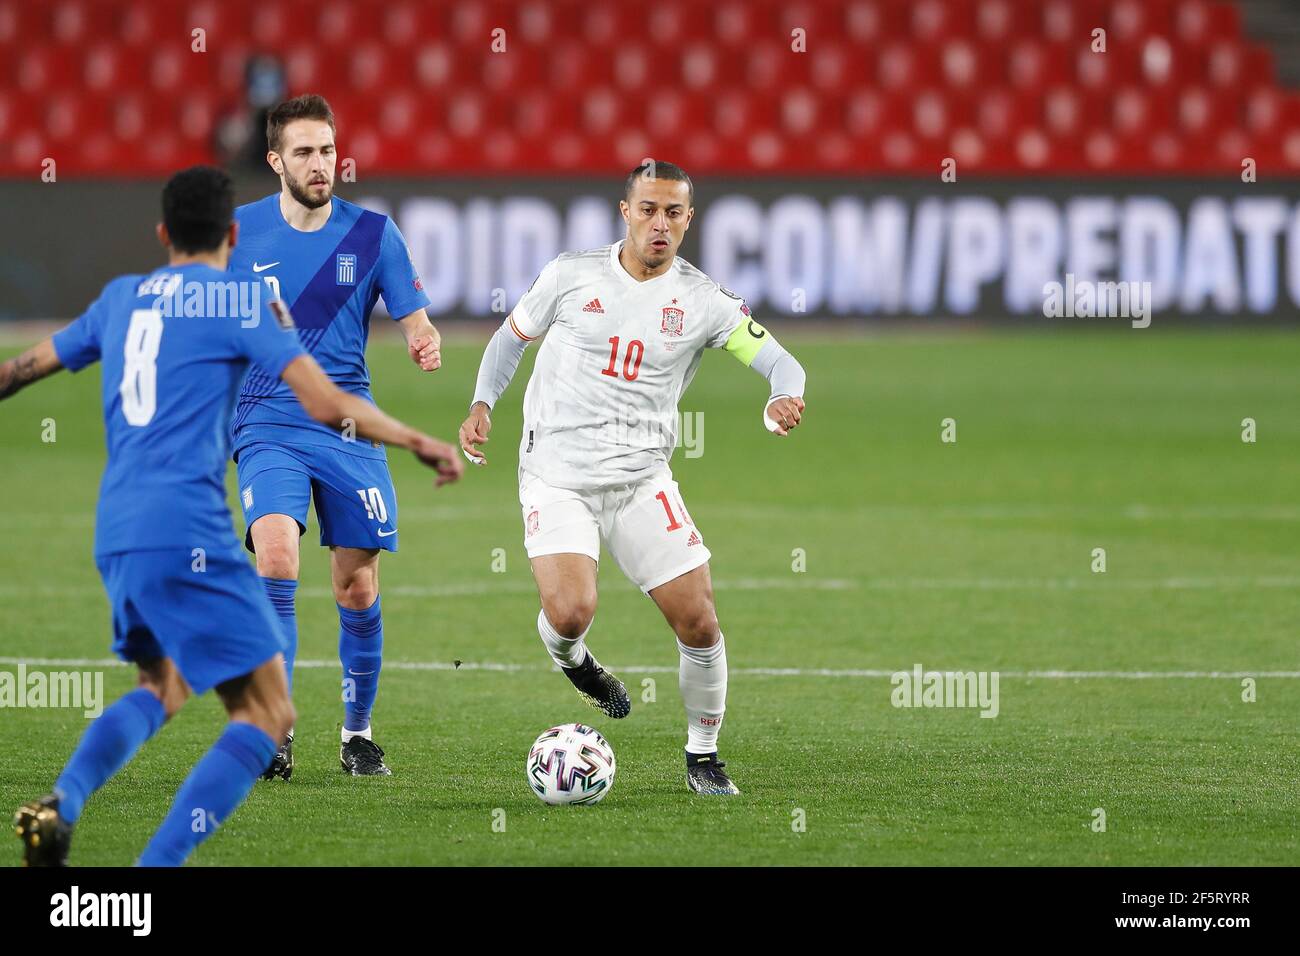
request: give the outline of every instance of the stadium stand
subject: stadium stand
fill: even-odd
[[[1300,172],[1300,95],[1279,85],[1270,48],[1246,38],[1236,4],[1199,0],[852,0],[841,2],[734,0],[705,4],[666,0],[648,7],[611,0],[465,0],[438,6],[404,0],[209,0],[145,5],[118,0],[0,1],[0,176],[27,176],[49,155],[60,157],[60,173],[82,176],[151,176],[214,158],[218,117],[240,106],[249,57],[270,52],[285,64],[289,93],[318,90],[331,100],[346,131],[343,151],[371,173],[590,173],[626,168],[646,156],[669,152],[700,173],[932,174],[945,156],[978,174],[1200,174],[1238,171],[1248,155],[1263,169]],[[203,27],[206,52],[191,52],[194,28]],[[1106,52],[1093,52],[1093,30],[1106,30]],[[496,28],[504,29],[506,52],[491,51]],[[795,29],[802,29],[807,52],[793,50]]]

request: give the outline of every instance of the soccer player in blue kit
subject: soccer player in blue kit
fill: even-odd
[[[285,383],[315,420],[354,419],[358,434],[411,449],[423,463],[439,470],[438,485],[458,478],[463,468],[453,447],[392,419],[372,404],[335,386],[303,347],[282,302],[266,304],[265,287],[255,276],[224,271],[239,230],[233,221],[234,191],[228,175],[212,167],[196,167],[174,175],[165,188],[159,238],[169,251],[169,264],[147,275],[122,275],[73,323],[0,367],[0,400],[63,367],[74,371],[102,361],[102,399],[108,454],[96,515],[95,558],[110,600],[116,654],[139,668],[139,684],[90,723],[50,794],[20,807],[13,821],[28,865],[66,866],[71,837],[86,800],[126,764],[190,696],[215,688],[230,717],[225,730],[180,787],[170,810],[138,860],[141,866],[178,865],[237,808],[269,763],[295,716],[285,676],[281,625],[239,546],[225,495],[229,421],[236,389],[252,363]]]
[[[378,576],[379,552],[398,547],[398,505],[382,445],[354,440],[348,421],[323,425],[310,419],[288,388],[265,369],[253,368],[244,383],[231,429],[249,549],[255,553],[258,573],[284,627],[290,687],[297,644],[295,598],[299,575],[299,538],[306,530],[308,504],[314,500],[322,546],[329,546],[332,586],[340,620],[339,643],[345,710],[340,751],[341,768],[354,776],[390,774],[381,748],[373,741],[370,723],[381,668],[383,633]],[[305,95],[281,103],[267,115],[268,163],[281,179],[280,191],[236,210],[242,237],[231,266],[253,271],[291,308],[303,344],[340,388],[369,400],[369,375],[365,360],[370,314],[379,296],[404,333],[411,359],[425,372],[440,366],[440,337],[424,310],[429,303],[402,236],[391,219],[333,196],[336,161],[335,122],[328,103],[319,95]],[[289,779],[293,769],[293,732],[291,728],[264,777]]]

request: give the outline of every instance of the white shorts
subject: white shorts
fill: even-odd
[[[529,473],[520,473],[520,500],[524,525],[524,543],[529,558],[558,553],[580,553],[599,561],[601,538],[625,575],[648,595],[651,590],[705,564],[712,556],[685,508],[678,485],[668,469],[633,484],[594,491],[577,491],[556,487]]]

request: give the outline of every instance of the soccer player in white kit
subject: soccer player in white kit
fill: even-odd
[[[519,452],[519,482],[525,544],[541,600],[537,628],[548,652],[586,701],[612,718],[627,717],[632,705],[624,684],[600,666],[585,644],[597,604],[597,565],[602,540],[624,573],[656,603],[678,638],[679,682],[688,720],[686,754],[688,787],[701,794],[738,794],[719,759],[717,741],[725,710],[727,671],[725,644],[716,615],[708,563],[711,554],[687,510],[668,463],[677,439],[678,400],[694,376],[704,348],[723,348],[768,378],[771,391],[762,415],[769,430],[784,437],[802,420],[805,371],[752,316],[744,301],[675,255],[693,217],[693,187],[687,174],[671,162],[647,162],[630,173],[620,208],[628,229],[625,239],[609,247],[561,255],[548,263],[490,341],[483,356],[470,413],[459,432],[463,451],[476,464],[487,460],[479,446],[489,438],[490,410],[509,384],[527,344],[545,335],[525,394],[523,434]]]

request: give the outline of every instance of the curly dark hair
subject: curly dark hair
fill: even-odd
[[[233,219],[235,194],[231,178],[221,169],[210,166],[195,166],[176,173],[166,184],[162,193],[162,218],[174,250],[186,253],[200,253],[216,250],[225,237]]]

